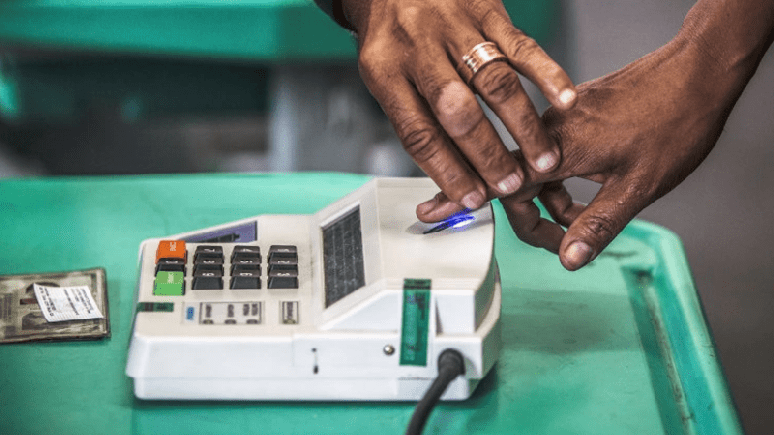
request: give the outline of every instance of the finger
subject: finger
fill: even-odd
[[[443,192],[439,192],[430,200],[419,204],[416,209],[417,218],[422,222],[431,223],[442,221],[452,215],[462,211],[465,207],[451,200]],[[533,185],[530,189],[523,189],[518,193],[520,197],[531,198],[536,194],[537,190]],[[488,188],[486,196],[486,202],[490,201],[498,197],[497,193]]]
[[[574,202],[572,198],[561,181],[557,181],[544,184],[538,196],[539,199],[551,216],[554,221],[565,227],[569,227],[574,220],[579,216],[586,206],[582,204]]]
[[[522,87],[517,73],[510,65],[503,62],[491,62],[480,69],[471,82],[475,88],[487,104],[502,121],[508,131],[518,144],[530,166],[537,171],[543,173],[549,172],[556,168],[561,159],[559,148],[549,136],[532,102]]]
[[[480,25],[484,36],[488,40],[496,43],[508,58],[512,66],[537,86],[552,105],[563,110],[571,108],[577,102],[577,91],[568,75],[558,64],[546,54],[536,41],[514,27],[503,7],[501,10],[479,15],[481,20]]]
[[[439,192],[434,198],[424,203],[419,204],[416,209],[417,218],[421,221],[427,223],[431,223],[438,222],[445,219],[450,216],[463,210],[465,207],[455,202],[449,200],[447,196],[443,192]]]
[[[413,75],[418,91],[424,96],[442,127],[486,185],[500,196],[508,195],[520,187],[523,177],[521,169],[502,141],[494,127],[486,116],[474,93],[461,79],[455,68],[446,60],[442,63],[431,60],[440,58],[440,52],[436,56],[426,55],[416,66]],[[457,51],[459,47],[449,47],[451,53]],[[473,38],[460,37],[459,41],[467,41]],[[444,60],[449,58],[447,54],[443,53]]]
[[[559,249],[560,261],[567,270],[577,270],[590,262],[602,251],[649,202],[648,197],[640,193],[641,192],[631,180],[616,177],[608,179],[599,191],[594,199],[575,219],[569,227]]]
[[[425,101],[417,92],[416,88],[403,76],[394,72],[394,64],[392,70],[380,63],[368,62],[372,58],[365,49],[360,56],[360,70],[365,83],[379,102],[394,128],[399,139],[408,153],[416,163],[446,194],[451,201],[463,204],[472,209],[480,207],[485,201],[485,185],[474,172],[440,125]]]
[[[519,239],[533,246],[544,248],[554,253],[558,253],[562,239],[565,234],[561,226],[540,216],[540,210],[531,199],[524,200],[515,196],[500,198],[505,211],[510,225]]]

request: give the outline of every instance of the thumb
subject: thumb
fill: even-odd
[[[560,261],[567,270],[573,271],[581,268],[594,259],[625,227],[647,204],[649,200],[645,195],[641,194],[642,190],[634,188],[632,184],[623,179],[608,179],[599,191],[594,199],[578,216],[568,228],[559,248]]]

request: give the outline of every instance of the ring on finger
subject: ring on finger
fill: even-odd
[[[466,83],[470,85],[476,74],[486,65],[491,62],[498,61],[507,61],[507,57],[500,51],[495,43],[487,41],[475,45],[467,54],[463,56],[461,61],[457,67],[457,71]]]

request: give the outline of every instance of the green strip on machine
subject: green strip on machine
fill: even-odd
[[[400,365],[426,366],[427,362],[428,344],[431,279],[405,279],[403,290],[402,325],[401,332]]]
[[[140,302],[137,306],[137,312],[174,312],[174,303],[157,302],[159,303],[145,302]]]

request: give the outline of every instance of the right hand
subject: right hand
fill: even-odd
[[[452,202],[474,209],[484,204],[488,196],[498,197],[514,193],[524,180],[523,170],[504,145],[476,99],[474,89],[501,120],[519,145],[526,161],[536,172],[547,173],[556,168],[561,159],[559,148],[547,133],[532,103],[521,86],[517,72],[533,81],[556,108],[568,109],[575,103],[576,92],[567,74],[531,39],[512,25],[501,0],[343,0],[342,5],[347,20],[356,31],[359,47],[359,65],[362,78],[391,121],[404,147],[421,169],[432,178]],[[476,45],[485,41],[494,42],[507,57],[508,62],[496,61],[486,64],[471,81],[471,87],[462,80],[456,69],[461,58]]]
[[[568,111],[548,110],[543,117],[546,126],[563,149],[563,162],[552,174],[541,174],[527,169],[527,182],[520,192],[501,199],[511,225],[518,236],[527,243],[557,252],[565,269],[576,270],[595,258],[642,209],[673,189],[699,165],[713,148],[732,108],[750,76],[748,69],[709,58],[701,44],[679,38],[655,52],[632,63],[621,70],[580,86],[577,106]],[[603,184],[595,197],[587,206],[574,203],[560,181],[573,176],[583,177]],[[437,221],[460,209],[440,193],[436,198],[417,207],[418,218],[427,222]],[[541,218],[533,199],[537,195],[556,223]],[[560,225],[567,227],[566,235]]]

